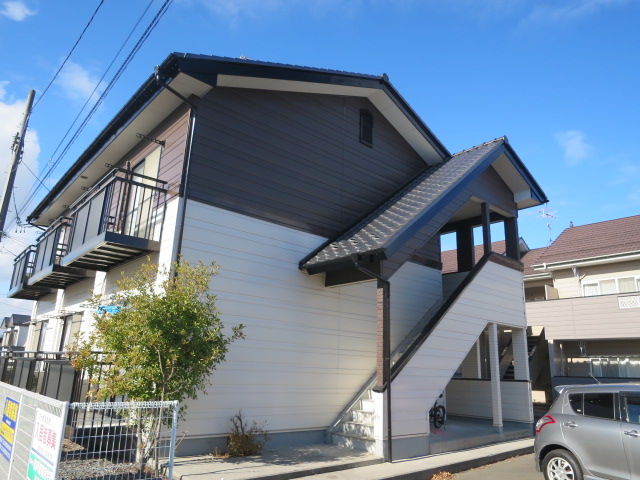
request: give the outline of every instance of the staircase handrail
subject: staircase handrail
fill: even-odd
[[[394,380],[408,363],[431,333],[445,316],[461,295],[488,262],[496,263],[515,270],[522,272],[524,268],[522,263],[517,260],[498,254],[494,252],[490,252],[482,257],[480,260],[446,300],[431,320],[425,325],[420,334],[412,343],[402,356],[391,368],[391,377],[390,382]]]

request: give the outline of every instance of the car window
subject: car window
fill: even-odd
[[[625,410],[626,414],[624,420],[627,422],[640,424],[640,395],[636,396],[625,396],[623,405],[625,406]]]
[[[614,393],[584,393],[584,415],[589,416],[607,419],[615,419],[614,400]]]
[[[572,409],[575,413],[582,415],[583,413],[583,406],[582,404],[583,394],[570,394],[569,397],[569,402]]]

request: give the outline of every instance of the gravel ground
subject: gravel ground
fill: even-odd
[[[161,477],[146,473],[141,473],[137,468],[136,464],[128,463],[114,463],[105,459],[78,459],[74,460],[61,461],[57,476],[62,480],[127,480],[150,479],[161,479]]]

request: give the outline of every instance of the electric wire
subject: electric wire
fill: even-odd
[[[53,77],[43,92],[36,101],[32,108],[32,112],[36,108],[38,104],[42,99],[58,76],[68,60],[83,37],[85,33],[93,21],[96,15],[100,9],[104,2],[104,0],[100,0],[98,5],[93,14],[85,26],[80,35],[76,41],[66,57]]]
[[[122,51],[155,0],[150,0],[146,7],[130,31],[128,35],[121,45],[119,49],[112,59],[109,65],[80,110],[50,157],[52,159],[60,148],[85,109]],[[21,205],[21,211],[25,210],[35,197],[40,189],[40,185],[33,185]],[[47,180],[57,166],[61,158],[54,162],[51,161],[48,170],[43,174],[43,179]],[[40,179],[37,180],[48,190],[49,190]]]
[[[52,162],[50,166],[43,176],[42,180],[39,179],[39,184],[33,186],[26,199],[22,202],[20,211],[24,211],[31,203],[39,191],[41,186],[47,187],[42,183],[48,179],[95,113],[115,84],[119,79],[148,38],[173,2],[173,0],[166,0],[160,8],[136,43],[120,67],[74,134],[56,160]],[[151,5],[156,0],[151,0],[138,20],[109,66],[111,67],[129,39],[132,35]],[[89,99],[93,97],[94,90]],[[60,144],[56,149],[56,153],[59,148]]]

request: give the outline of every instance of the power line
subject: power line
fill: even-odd
[[[122,74],[131,62],[150,35],[173,2],[173,0],[166,0],[160,8],[116,73],[81,124],[56,160],[52,162],[50,166],[36,185],[32,186],[21,206],[20,211],[25,210],[33,200],[42,186],[46,187],[43,182],[47,180],[52,174],[77,138]],[[78,114],[52,156],[57,152],[65,138],[92,97],[100,84],[144,17],[155,0],[150,0],[143,12],[116,54],[102,77]]]
[[[83,37],[89,26],[90,26],[99,10],[104,2],[104,0],[100,0],[100,2],[78,38],[71,49],[68,54],[51,80],[40,96],[36,101],[33,107],[35,110],[35,108],[51,86],[56,79],[66,63],[79,43]]]

